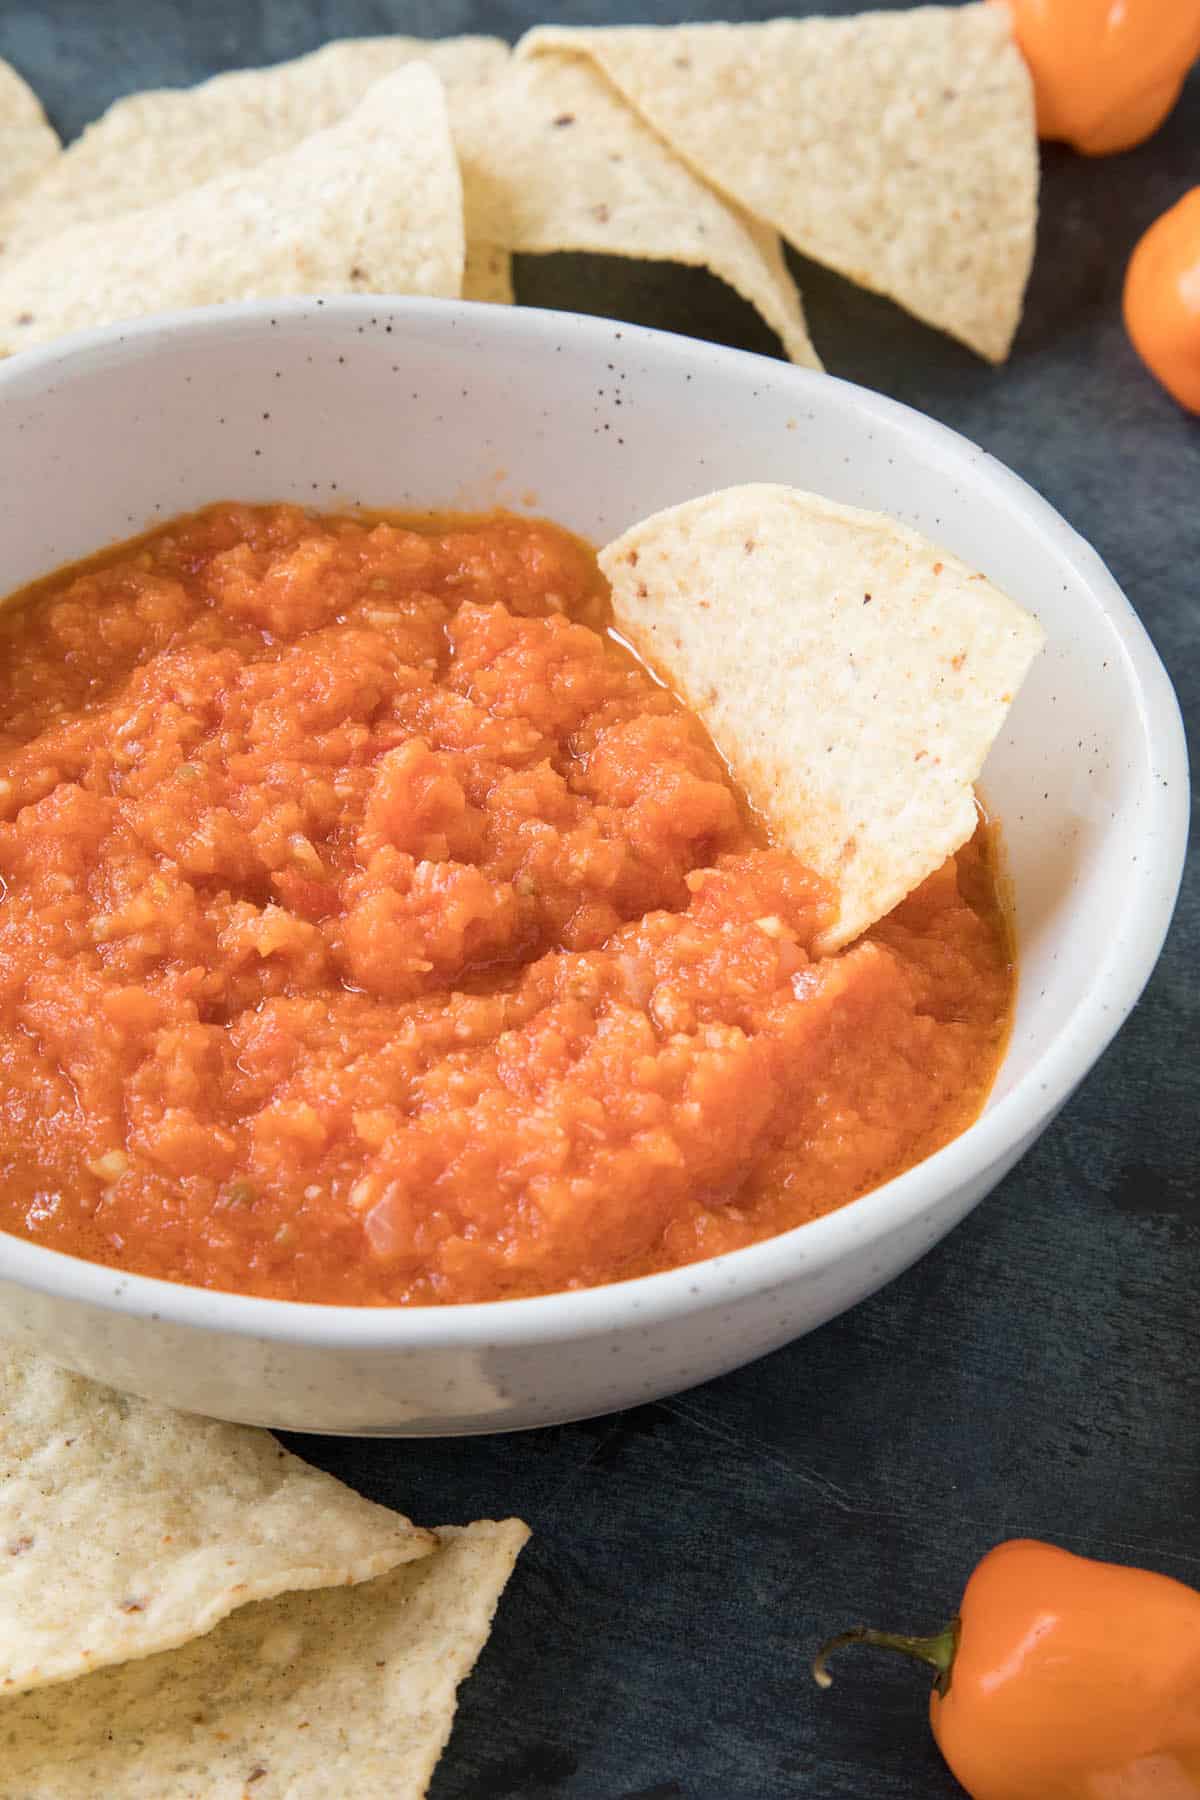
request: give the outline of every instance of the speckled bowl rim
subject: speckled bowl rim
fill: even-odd
[[[837,388],[857,418],[900,426],[937,447],[966,489],[984,492],[1023,516],[1074,575],[1081,596],[1106,617],[1123,650],[1130,693],[1156,779],[1142,824],[1143,843],[1130,874],[1127,903],[1084,1000],[1064,1019],[1028,1072],[959,1137],[897,1178],[831,1214],[737,1251],[657,1274],[532,1298],[434,1307],[355,1308],[260,1298],[123,1273],[0,1232],[0,1276],[45,1295],[208,1332],[339,1349],[485,1348],[576,1341],[631,1325],[642,1328],[818,1276],[900,1229],[913,1226],[949,1194],[977,1182],[1028,1144],[1072,1093],[1127,1019],[1157,962],[1172,916],[1185,861],[1190,809],[1186,738],[1175,690],[1139,618],[1098,555],[1031,486],[961,435],[905,405],[845,381],[707,342],[621,323],[623,346],[663,362],[742,374],[749,385],[769,379],[792,387],[798,400]],[[494,327],[498,341],[530,348],[552,339],[602,349],[615,325],[606,318],[533,309],[373,296],[260,301],[168,314],[86,332],[22,354],[0,369],[0,405],[7,382],[39,372],[60,384],[72,361],[175,331],[183,338],[206,338],[286,318],[367,319],[383,304],[425,328]]]

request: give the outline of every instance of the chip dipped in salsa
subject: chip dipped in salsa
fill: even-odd
[[[606,585],[589,548],[555,525],[516,517],[317,516],[293,506],[219,504],[15,595],[0,619],[0,1227],[50,1247],[144,1274],[262,1296],[376,1306],[489,1300],[578,1288],[672,1267],[762,1239],[839,1207],[934,1151],[977,1116],[1003,1054],[1016,983],[988,825],[895,909],[837,956],[812,949],[837,904],[834,887],[769,838],[701,724],[613,633]]]

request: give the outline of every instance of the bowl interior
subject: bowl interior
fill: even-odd
[[[1038,497],[985,453],[903,407],[835,380],[706,345],[595,320],[521,310],[365,299],[236,307],[140,325],[23,357],[0,372],[0,595],[104,544],[217,498],[288,499],[315,506],[510,507],[547,514],[599,543],[650,511],[727,484],[776,480],[900,516],[976,565],[1040,617],[1049,638],[986,768],[985,797],[1002,820],[1015,895],[1022,965],[1018,1018],[991,1109],[1042,1069],[1049,1045],[1061,1053],[1021,1121],[1027,1131],[1055,1108],[1132,1004],[1157,953],[1178,882],[1187,783],[1175,697],[1141,627],[1096,556]]]

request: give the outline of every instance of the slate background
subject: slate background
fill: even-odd
[[[996,1540],[1023,1532],[1200,1582],[1200,1370],[1196,1294],[1200,1260],[1200,875],[1194,855],[1167,951],[1140,1007],[1076,1099],[1013,1175],[939,1250],[874,1299],[800,1343],[710,1386],[629,1413],[535,1434],[446,1442],[295,1440],[295,1448],[373,1496],[429,1522],[516,1511],[535,1528],[476,1676],[466,1687],[451,1749],[434,1780],[434,1800],[946,1800],[958,1792],[927,1737],[924,1676],[883,1658],[844,1659],[834,1691],[821,1696],[806,1677],[807,1658],[822,1633],[857,1620],[930,1629],[951,1613],[973,1561]],[[888,305],[797,259],[813,337],[830,370],[890,393],[963,431],[1029,479],[1100,549],[1143,617],[1176,683],[1193,734],[1200,718],[1200,420],[1187,419],[1141,370],[1122,332],[1118,303],[1125,259],[1144,226],[1200,178],[1200,69],[1166,127],[1143,149],[1099,162],[1046,148],[1039,251],[1014,358],[996,371]],[[486,30],[512,38],[547,14],[573,24],[771,16],[773,5],[530,0],[277,0],[106,0],[0,1],[0,51],[33,83],[61,132],[71,137],[121,93],[297,55],[335,36],[398,30],[427,36]],[[592,258],[522,259],[516,285],[524,302],[597,311],[775,353],[768,332],[734,296],[703,274]]]

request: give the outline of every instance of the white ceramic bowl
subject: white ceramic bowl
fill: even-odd
[[[0,593],[179,512],[221,498],[349,505],[531,508],[601,542],[644,514],[728,483],[782,481],[900,516],[977,565],[1041,618],[1049,638],[987,766],[986,795],[1003,822],[1017,903],[1022,979],[1012,1042],[986,1111],[970,1130],[923,1164],[836,1214],[720,1259],[579,1294],[440,1309],[328,1309],[203,1291],[122,1274],[0,1235],[0,1328],[82,1372],[189,1409],[270,1425],[333,1432],[460,1434],[559,1422],[664,1395],[732,1368],[818,1326],[901,1272],[957,1223],[1008,1170],[1069,1096],[1131,1009],[1156,960],[1174,903],[1185,847],[1188,787],[1183,729],[1172,688],[1137,618],[1097,556],[1036,493],[983,452],[930,420],[868,391],[764,359],[592,318],[435,302],[353,299],[236,306],[99,331],[0,366]]]

